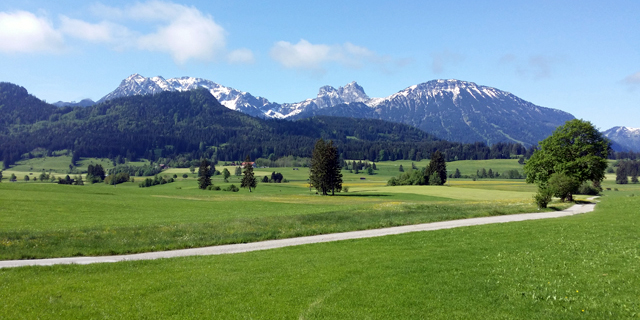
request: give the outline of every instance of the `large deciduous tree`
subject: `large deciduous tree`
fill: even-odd
[[[563,174],[563,180],[568,179],[575,180],[570,184],[578,187],[586,181],[592,181],[596,186],[604,179],[607,166],[607,157],[611,151],[610,143],[590,122],[582,120],[572,119],[556,129],[552,135],[540,142],[540,148],[535,151],[524,167],[527,183],[537,183],[541,189],[547,189],[552,174]],[[567,194],[563,195],[572,202],[572,194],[577,190],[572,190]]]
[[[322,138],[316,142],[312,155],[310,170],[310,183],[317,191],[322,193],[322,195],[328,195],[329,190],[333,196],[336,190],[339,192],[342,188],[342,176],[341,169],[337,147],[333,146],[333,141],[325,142]]]
[[[243,175],[244,175],[241,181],[241,187],[244,188],[248,188],[251,193],[251,188],[256,188],[257,184],[256,178],[254,176],[252,163],[250,161],[250,157],[248,154],[245,161],[245,170],[243,171]]]

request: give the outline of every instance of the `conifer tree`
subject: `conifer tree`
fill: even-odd
[[[198,178],[198,184],[200,189],[204,190],[212,184],[211,181],[211,171],[209,163],[207,159],[203,159],[200,164],[200,166],[198,172],[199,177]]]
[[[313,187],[324,195],[328,195],[329,190],[334,195],[336,190],[339,192],[342,188],[342,175],[337,147],[334,147],[332,140],[328,143],[321,139],[316,142],[312,155],[310,170],[310,182]],[[357,171],[361,163],[355,166]]]
[[[443,156],[439,150],[437,150],[432,154],[430,162],[425,171],[425,180],[429,183],[427,184],[432,184],[432,182],[437,185],[443,185],[446,181],[447,177],[446,170],[446,165],[445,160]],[[430,177],[435,173],[438,177],[438,179]]]
[[[250,161],[250,157],[248,154],[245,161],[245,169],[243,172],[244,175],[241,181],[241,187],[244,188],[248,188],[251,193],[251,188],[256,188],[257,184],[256,178],[254,176],[253,170],[253,166]]]

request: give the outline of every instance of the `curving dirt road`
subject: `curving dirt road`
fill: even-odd
[[[229,254],[278,248],[298,245],[354,239],[376,237],[421,231],[426,231],[498,223],[500,223],[562,217],[593,211],[596,204],[577,204],[563,211],[518,214],[475,218],[393,227],[380,229],[366,230],[293,238],[249,243],[225,245],[187,249],[112,256],[78,257],[25,260],[10,260],[0,261],[0,268],[28,266],[44,266],[62,264],[86,264],[141,260],[147,260],[188,256]]]

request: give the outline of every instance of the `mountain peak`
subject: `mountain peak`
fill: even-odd
[[[609,129],[603,132],[604,136],[616,143],[613,145],[614,149],[619,149],[616,151],[623,151],[630,150],[636,152],[640,152],[640,128],[634,128],[622,126],[617,126]]]

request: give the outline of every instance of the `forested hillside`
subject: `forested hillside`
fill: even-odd
[[[483,143],[466,144],[444,141],[408,125],[370,119],[358,119],[322,116],[297,121],[260,119],[223,107],[207,90],[199,89],[183,92],[164,92],[153,95],[118,98],[91,107],[57,108],[29,95],[24,88],[9,84],[3,84],[0,117],[5,120],[0,135],[0,145],[5,166],[29,156],[29,152],[37,148],[43,148],[50,151],[67,149],[73,151],[74,157],[116,157],[157,159],[181,155],[196,159],[204,157],[227,161],[243,159],[247,154],[253,159],[258,157],[309,156],[316,140],[322,138],[335,141],[343,158],[375,160],[418,159],[426,158],[436,150],[441,150],[448,160],[466,159],[508,158],[513,154],[523,154],[527,151],[522,145],[501,143],[489,147]]]

